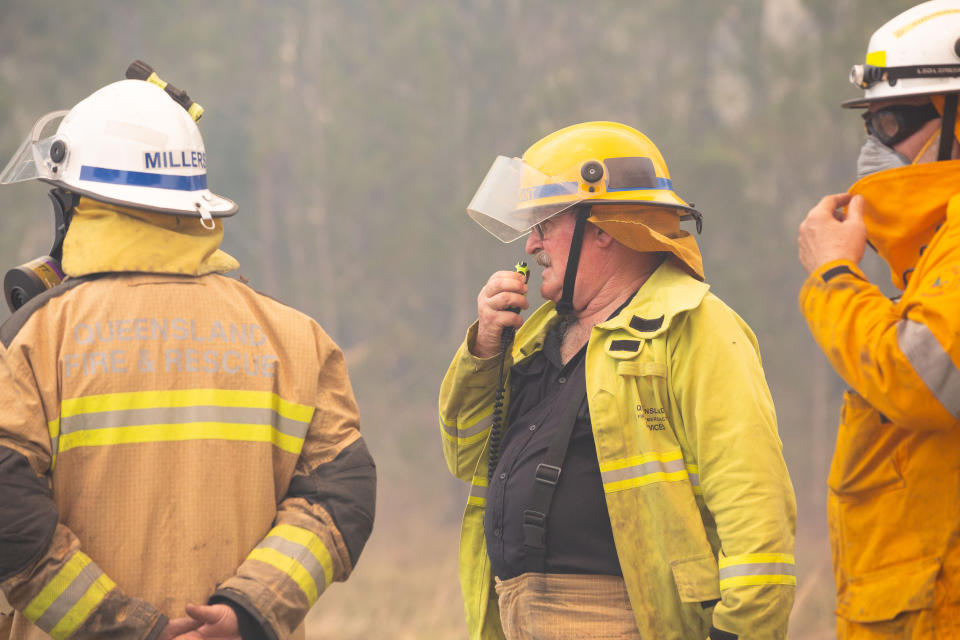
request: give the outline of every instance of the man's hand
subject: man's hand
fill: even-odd
[[[239,630],[238,621],[235,613],[232,608],[224,604],[206,605],[202,606],[188,604],[185,608],[190,620],[195,626],[187,630],[181,635],[175,636],[174,640],[206,640],[210,639],[223,640],[242,640]]]
[[[859,263],[865,251],[867,234],[863,218],[863,196],[852,196],[846,193],[825,196],[809,213],[800,226],[798,240],[800,261],[809,274],[820,266],[833,260],[844,259]],[[847,205],[847,215],[844,220],[838,209]]]
[[[189,617],[183,617],[170,620],[157,640],[173,640],[179,637],[183,637],[182,634],[192,631],[200,627],[202,623]]]
[[[517,313],[506,310],[510,308],[523,309],[529,308],[529,304],[524,295],[528,290],[522,274],[514,271],[498,271],[491,276],[478,295],[478,330],[476,340],[470,351],[477,358],[489,358],[499,353],[501,349],[500,340],[503,328],[509,326],[519,328],[523,323],[522,317]]]

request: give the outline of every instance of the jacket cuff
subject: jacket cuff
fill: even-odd
[[[708,640],[738,640],[739,638],[738,634],[733,633],[718,629],[712,626],[708,635]]]
[[[231,589],[219,589],[209,599],[207,604],[225,604],[233,609],[237,616],[240,634],[243,640],[279,640],[271,624],[241,592]]]
[[[144,640],[157,640],[163,632],[169,623],[169,619],[165,614],[160,614],[153,626],[148,632],[144,638]]]

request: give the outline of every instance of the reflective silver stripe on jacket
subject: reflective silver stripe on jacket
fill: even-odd
[[[686,470],[686,466],[683,458],[666,461],[654,460],[620,469],[605,471],[601,473],[603,484],[608,484],[621,481],[634,479],[658,473],[672,473]]]
[[[460,429],[457,424],[449,424],[443,420],[441,415],[440,424],[443,431],[452,437],[457,438],[467,438],[483,432],[491,426],[492,422],[492,415],[489,415],[484,418],[469,426]]]
[[[954,418],[960,419],[960,372],[934,335],[924,324],[907,319],[902,319],[897,326],[898,347],[934,396]]]

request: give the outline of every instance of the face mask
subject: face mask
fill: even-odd
[[[909,165],[910,161],[906,156],[883,144],[874,135],[869,135],[860,152],[857,164],[857,179],[862,178],[867,175],[885,170]]]

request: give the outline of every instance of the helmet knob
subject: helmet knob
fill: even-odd
[[[64,160],[66,153],[66,145],[62,140],[58,139],[53,142],[49,151],[50,159],[55,163],[59,163]]]
[[[602,164],[597,161],[588,161],[581,167],[581,175],[584,180],[589,183],[594,183],[598,181],[603,177],[604,169]]]

